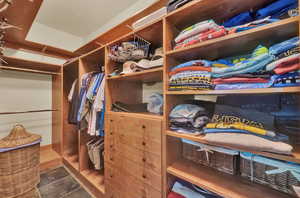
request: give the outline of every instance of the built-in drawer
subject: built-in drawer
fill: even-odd
[[[136,149],[127,145],[121,144],[113,144],[113,146],[108,145],[105,150],[106,152],[105,157],[105,161],[109,162],[113,164],[117,163],[125,158],[134,162],[139,165],[147,168],[159,174],[161,174],[161,157],[160,153],[157,155],[140,149]]]

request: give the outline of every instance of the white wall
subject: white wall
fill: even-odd
[[[136,14],[140,11],[148,7],[157,1],[158,0],[139,0],[139,1],[133,4],[129,7],[118,14],[114,17],[112,18],[103,25],[100,28],[93,32],[89,35],[87,37],[83,38],[83,43],[85,44],[96,38],[98,36],[104,33],[132,16]]]
[[[47,45],[64,49],[70,51],[74,51],[83,45],[83,39],[80,37],[61,31],[36,22],[34,22],[26,38],[26,40],[27,40]]]
[[[55,58],[47,56],[46,56],[39,54],[32,53],[23,51],[11,49],[9,48],[5,48],[4,52],[3,52],[5,56],[9,56],[23,59],[35,61],[43,62],[51,64],[56,64],[61,65],[67,61],[63,59],[61,59]]]
[[[27,73],[11,71],[0,71],[0,89],[1,93],[0,102],[0,112],[19,111],[23,111],[43,109],[51,109],[52,83],[52,77],[48,75],[44,75]],[[18,123],[23,124],[28,131],[41,135],[43,139],[42,145],[46,145],[51,144],[52,116],[51,112],[47,112],[45,113],[19,114],[20,115],[0,115],[0,138],[2,138],[7,135],[8,135],[14,124]]]
[[[143,86],[143,103],[148,103],[148,100],[150,96],[154,93],[158,93],[162,94],[163,92],[163,84],[162,82],[158,82],[154,84],[150,84],[144,83]]]

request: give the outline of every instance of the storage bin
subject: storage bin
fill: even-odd
[[[211,167],[218,170],[232,175],[236,175],[238,172],[238,165],[239,151],[232,150],[219,147],[211,146],[199,143],[184,139],[182,139],[183,149],[183,158],[195,162],[195,163]]]
[[[35,189],[37,185],[40,181],[40,174],[39,170],[40,160],[40,146],[41,136],[33,134],[26,132],[25,128],[21,125],[16,125],[8,136],[0,140],[0,197],[10,198],[21,197],[27,197],[26,193],[29,193]]]
[[[299,164],[272,159],[250,153],[243,152],[239,155],[241,156],[240,161],[240,168],[241,176],[246,178],[254,182],[265,185],[282,192],[287,193],[295,197],[298,197],[294,191],[294,187],[300,187],[300,164]]]

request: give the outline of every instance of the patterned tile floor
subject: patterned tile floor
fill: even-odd
[[[41,181],[38,187],[42,198],[91,198],[93,197],[81,187],[79,183],[62,167],[59,167],[59,168],[51,170],[52,171],[46,172],[41,174]]]

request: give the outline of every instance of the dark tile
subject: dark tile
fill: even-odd
[[[71,176],[67,176],[48,185],[45,185],[40,188],[40,191],[42,198],[58,198],[62,197],[79,188],[80,186]]]
[[[84,190],[83,188],[80,188],[71,193],[65,196],[64,198],[92,198],[89,193]]]
[[[55,181],[63,178],[64,177],[68,176],[69,174],[65,169],[64,167],[60,167],[60,168],[55,169],[45,173],[41,174],[41,181],[38,187],[42,187],[43,186],[51,183]]]

